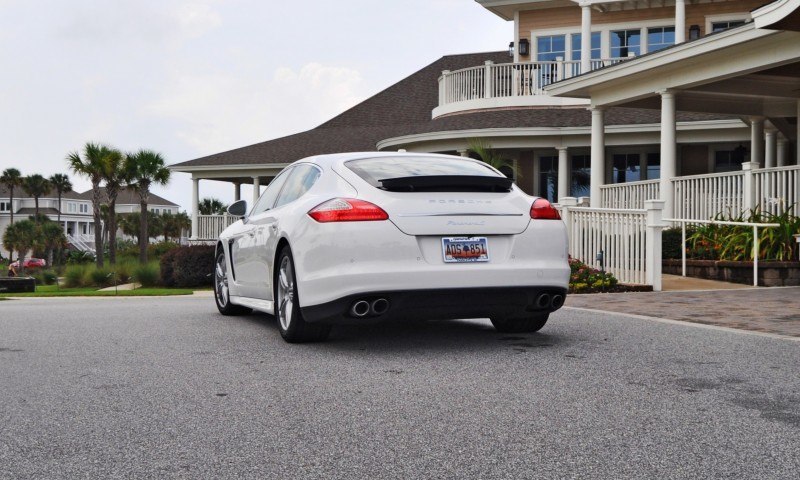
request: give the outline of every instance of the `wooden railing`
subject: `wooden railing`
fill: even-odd
[[[660,195],[659,180],[648,180],[643,181],[604,185],[600,187],[602,208],[623,209],[642,209],[646,200],[658,199]]]

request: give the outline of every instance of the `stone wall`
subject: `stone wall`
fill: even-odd
[[[753,262],[744,262],[701,260],[687,260],[687,276],[697,278],[716,280],[753,285]],[[758,268],[759,279],[758,286],[800,286],[800,262],[759,261]],[[664,260],[662,270],[666,274],[681,275],[682,267],[681,260]]]

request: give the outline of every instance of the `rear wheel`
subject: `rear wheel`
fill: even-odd
[[[323,341],[329,336],[331,325],[307,322],[303,319],[299,303],[295,271],[290,248],[287,246],[282,249],[276,263],[278,267],[275,282],[276,286],[275,303],[275,312],[280,332],[285,341],[292,343],[297,343]]]
[[[492,317],[491,321],[497,331],[504,333],[526,333],[537,332],[545,325],[549,317],[549,313],[545,313],[528,317],[518,318]]]
[[[224,252],[220,251],[216,257],[214,277],[215,302],[220,313],[224,315],[239,315],[251,313],[251,309],[230,303],[230,293],[228,285],[227,270],[227,265]]]

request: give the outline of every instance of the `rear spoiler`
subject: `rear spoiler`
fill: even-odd
[[[379,180],[382,189],[395,192],[510,192],[513,184],[511,178],[490,176],[444,175],[439,176],[414,176],[385,179]]]

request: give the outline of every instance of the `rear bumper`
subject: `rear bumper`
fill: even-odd
[[[301,308],[305,321],[341,324],[360,324],[377,321],[410,319],[417,320],[444,320],[468,318],[507,317],[519,317],[539,313],[547,313],[559,309],[567,292],[566,288],[555,286],[527,286],[523,287],[501,287],[381,291],[355,294],[329,302]],[[381,315],[369,314],[362,317],[358,317],[350,313],[351,306],[357,301],[364,300],[370,303],[378,299],[385,299],[388,303],[388,310]],[[551,300],[544,307],[539,303],[545,293]],[[552,304],[552,299],[556,296],[560,296],[556,304]]]

